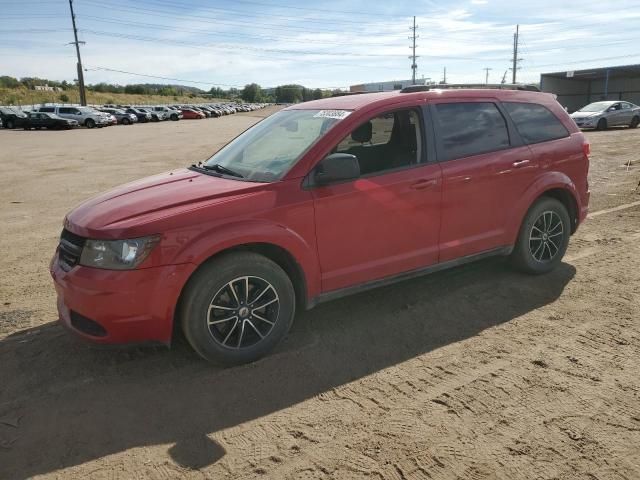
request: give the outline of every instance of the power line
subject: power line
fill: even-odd
[[[217,86],[221,86],[235,88],[244,88],[244,85],[207,82],[199,81],[153,75],[127,71],[99,66],[87,66],[86,70],[93,71],[105,71],[124,74],[141,77],[159,79],[176,82],[198,84],[210,86],[210,85]],[[346,87],[304,87],[312,89],[314,88],[329,89],[343,89]],[[283,88],[289,88],[293,89],[299,87],[280,87]]]

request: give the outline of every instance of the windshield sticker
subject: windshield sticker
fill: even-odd
[[[314,118],[331,118],[341,120],[345,118],[352,113],[351,111],[341,110],[322,110],[314,115]]]

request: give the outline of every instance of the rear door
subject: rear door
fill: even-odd
[[[430,105],[435,130],[438,159],[442,167],[443,184],[442,191],[442,222],[440,240],[440,261],[443,262],[488,251],[508,245],[506,237],[506,225],[509,208],[526,189],[535,177],[537,166],[529,148],[524,145],[508,117],[495,98],[475,98],[473,99],[436,101]]]
[[[631,103],[625,102],[621,102],[621,108],[620,112],[621,124],[625,124],[627,125],[631,123],[634,114]]]

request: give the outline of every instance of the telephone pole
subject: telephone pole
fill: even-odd
[[[418,58],[416,55],[416,40],[417,38],[416,31],[418,27],[416,24],[416,18],[414,15],[413,20],[413,26],[409,28],[413,31],[412,37],[408,37],[412,42],[412,56],[408,57],[412,60],[411,70],[412,68],[412,84],[415,85],[417,65],[416,60]]]
[[[485,84],[488,84],[489,72],[490,70],[491,72],[492,68],[486,67],[482,70],[485,70]]]
[[[86,97],[85,88],[81,58],[79,44],[85,42],[79,42],[78,40],[77,29],[75,20],[75,16],[73,8],[73,0],[69,0],[70,9],[75,41],[70,43],[75,44],[77,56],[77,71],[78,81],[80,96],[80,101],[81,105],[86,106]]]
[[[518,57],[519,32],[519,25],[516,26],[516,31],[514,34],[513,48],[512,71],[512,83],[516,85],[516,80],[517,70],[519,69],[518,64],[520,60]]]
[[[446,67],[444,67],[443,74],[443,79],[442,84],[446,84],[447,83],[446,74]]]

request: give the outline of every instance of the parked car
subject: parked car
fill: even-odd
[[[19,110],[8,107],[0,107],[0,118],[5,128],[9,129],[18,128],[22,128],[27,120],[27,115],[23,112]]]
[[[110,121],[105,115],[92,108],[80,106],[79,107],[59,106],[46,106],[42,107],[39,107],[37,111],[45,113],[52,113],[60,117],[77,121],[81,125],[90,128],[108,126]]]
[[[127,113],[135,115],[140,123],[145,123],[149,122],[153,119],[152,118],[151,114],[135,108],[129,107],[124,111]]]
[[[180,120],[182,118],[181,113],[179,110],[175,110],[166,106],[156,106],[152,109],[157,112],[164,112],[166,118],[171,120],[176,121]]]
[[[116,122],[123,125],[129,125],[137,122],[138,118],[135,114],[126,112],[123,110],[116,108],[101,108],[100,111],[111,115],[116,118]]]
[[[600,101],[585,106],[570,115],[580,128],[594,128],[600,130],[604,130],[611,126],[628,126],[631,128],[637,128],[640,123],[640,107],[629,102],[623,101]]]
[[[140,107],[137,109],[143,112],[148,113],[151,115],[151,121],[156,122],[162,121],[168,119],[167,114],[163,111],[156,111],[149,107]]]
[[[52,113],[34,112],[30,112],[25,123],[22,127],[26,130],[45,128],[48,129],[70,129],[78,126],[79,124],[76,120],[66,119]]]
[[[552,94],[507,90],[422,90],[411,87],[400,91],[337,97],[293,105],[272,115],[241,134],[205,162],[132,182],[86,201],[66,216],[59,246],[51,265],[61,322],[83,338],[100,343],[171,342],[175,320],[194,349],[207,360],[228,364],[250,362],[269,352],[287,334],[297,309],[308,309],[324,301],[491,256],[506,255],[518,269],[533,274],[548,273],[560,264],[571,237],[588,213],[589,143]],[[413,290],[413,295],[429,295],[428,291]]]
[[[186,108],[188,109],[183,109],[181,110],[184,119],[202,119],[206,118],[205,114],[201,112],[195,111],[194,109]]]

